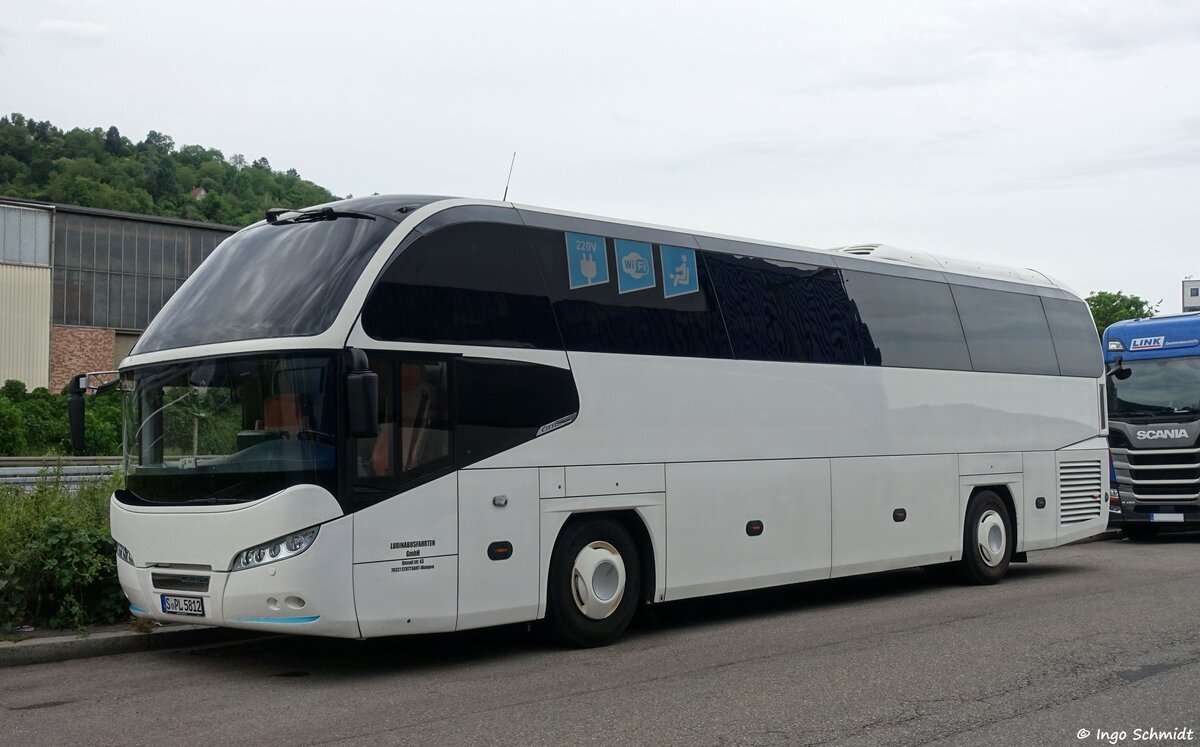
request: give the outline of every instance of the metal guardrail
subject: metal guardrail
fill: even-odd
[[[60,465],[65,466],[104,466],[119,465],[123,459],[119,456],[50,456],[48,457],[0,457],[0,469],[11,467],[29,467],[48,468],[52,469]]]
[[[56,479],[68,486],[75,486],[87,482],[106,479],[120,466],[121,457],[53,457],[47,458],[25,457],[0,457],[0,485],[14,485],[28,488],[45,479]]]

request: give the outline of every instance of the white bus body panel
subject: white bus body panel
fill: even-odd
[[[1024,483],[1023,514],[1024,519],[1018,535],[1019,551],[1031,551],[1054,547],[1057,543],[1059,517],[1058,504],[1058,488],[1055,475],[1056,457],[1055,452],[1025,452],[1022,459]],[[1038,497],[1044,499],[1044,508],[1037,508]]]
[[[365,637],[415,633],[445,632],[454,630],[457,618],[458,552],[458,475],[453,472],[354,513],[354,556],[353,589],[360,627]]]
[[[833,577],[945,562],[961,547],[957,455],[831,459],[833,503]],[[896,522],[894,514],[897,509],[904,509],[905,520]]]
[[[408,634],[449,632],[454,630],[457,616],[457,556],[439,556],[353,564],[353,590],[362,637],[373,637]]]
[[[458,554],[458,474],[451,473],[390,497],[354,513],[354,563],[365,563],[409,558],[454,555]]]
[[[458,630],[537,619],[539,603],[539,570],[541,563],[539,520],[539,472],[536,468],[493,470],[464,470],[459,473],[459,517],[460,547],[458,593]],[[497,560],[489,559],[488,548],[493,542],[509,542],[513,549],[508,557]]]
[[[1094,379],[892,368],[575,353],[569,357],[581,401],[579,417],[574,423],[479,464],[488,467],[657,463],[944,454],[987,452],[1050,451],[1097,436],[1100,395]]]
[[[667,533],[671,541],[667,570],[666,597],[671,600],[825,578],[829,577],[831,557],[831,516],[829,460],[819,459],[667,464]],[[762,534],[750,537],[746,526],[753,521],[762,522]]]

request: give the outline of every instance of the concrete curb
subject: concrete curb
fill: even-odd
[[[141,633],[134,630],[99,632],[88,635],[71,635],[29,639],[18,642],[0,642],[0,669],[12,667],[118,654],[227,642],[257,637],[253,632],[197,625],[174,626],[154,629],[147,633]]]

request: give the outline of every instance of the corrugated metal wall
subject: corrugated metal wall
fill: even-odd
[[[54,324],[130,330],[143,330],[182,283],[231,231],[226,229],[162,223],[72,212],[64,207],[56,215],[54,231],[54,305],[52,311]]]
[[[51,294],[51,271],[49,267],[28,266],[0,263],[0,381],[15,379],[25,382],[29,389],[47,386],[49,374]]]

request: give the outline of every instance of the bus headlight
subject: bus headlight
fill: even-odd
[[[293,557],[302,553],[310,547],[318,534],[319,526],[315,526],[304,530],[280,537],[268,542],[241,551],[234,558],[231,564],[231,570],[236,571],[264,565]]]
[[[115,542],[116,546],[116,557],[120,560],[126,562],[132,566],[135,565],[134,558],[128,549],[119,542]]]

